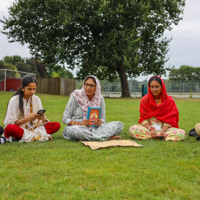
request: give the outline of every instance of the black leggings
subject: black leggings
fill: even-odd
[[[4,131],[3,127],[0,126],[0,135],[2,135]]]

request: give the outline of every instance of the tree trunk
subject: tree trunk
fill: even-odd
[[[121,83],[122,92],[122,96],[120,97],[130,97],[130,94],[128,84],[126,72],[124,68],[125,67],[120,67],[122,68],[118,68],[117,71],[119,75]]]

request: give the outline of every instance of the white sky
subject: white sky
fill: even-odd
[[[183,20],[179,22],[178,26],[175,26],[172,31],[166,33],[166,37],[172,37],[172,41],[170,43],[170,49],[168,53],[169,60],[166,66],[171,65],[169,66],[174,66],[178,68],[182,65],[189,65],[195,67],[200,67],[200,14],[199,10],[200,6],[200,0],[186,0],[186,4],[183,17]],[[24,58],[28,58],[31,57],[27,46],[23,46],[19,43],[9,43],[7,38],[4,34],[0,33],[0,60],[5,56],[9,56],[18,55]],[[8,11],[7,8],[16,0],[0,0],[1,5],[0,8],[0,19],[3,15],[7,16]],[[0,30],[2,30],[2,25],[0,22]]]

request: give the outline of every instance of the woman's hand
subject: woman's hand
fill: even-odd
[[[99,126],[97,127],[102,126],[100,125],[104,122],[100,119],[98,119],[95,121],[95,125]]]
[[[82,123],[79,124],[85,126],[90,126],[90,124],[89,119],[85,119]]]
[[[38,114],[32,113],[30,115],[22,119],[15,121],[14,125],[15,124],[19,126],[22,126],[20,125],[24,124],[29,121],[34,121],[36,119],[37,115]]]
[[[71,126],[77,125],[82,126],[89,126],[90,124],[88,119],[86,119],[82,122],[78,122],[73,120],[68,124]]]
[[[82,124],[81,122],[73,121],[73,119],[70,123],[71,126],[75,125],[86,126],[88,127],[91,126],[89,119],[84,119],[86,120],[83,120]],[[98,119],[95,121],[95,125],[99,126],[97,127],[102,126],[100,125],[104,122],[100,119]]]
[[[161,135],[164,136],[166,136],[166,131],[171,127],[167,126],[163,126],[161,131]]]
[[[150,133],[152,138],[156,138],[157,137],[157,133],[155,128],[153,127],[150,128]]]
[[[160,133],[161,133],[161,135],[165,137],[165,131],[162,130]]]
[[[34,113],[32,113],[24,119],[26,119],[26,121],[33,121],[37,118],[38,114]]]
[[[46,118],[44,113],[40,113],[42,114],[36,114],[37,116],[36,117],[38,120],[42,120],[42,122],[46,122]]]

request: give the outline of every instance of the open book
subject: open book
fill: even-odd
[[[99,117],[100,119],[101,109],[101,108],[96,107],[98,108],[92,107],[88,107],[87,118],[88,119],[89,119],[91,126],[96,126],[95,123],[95,122]]]

